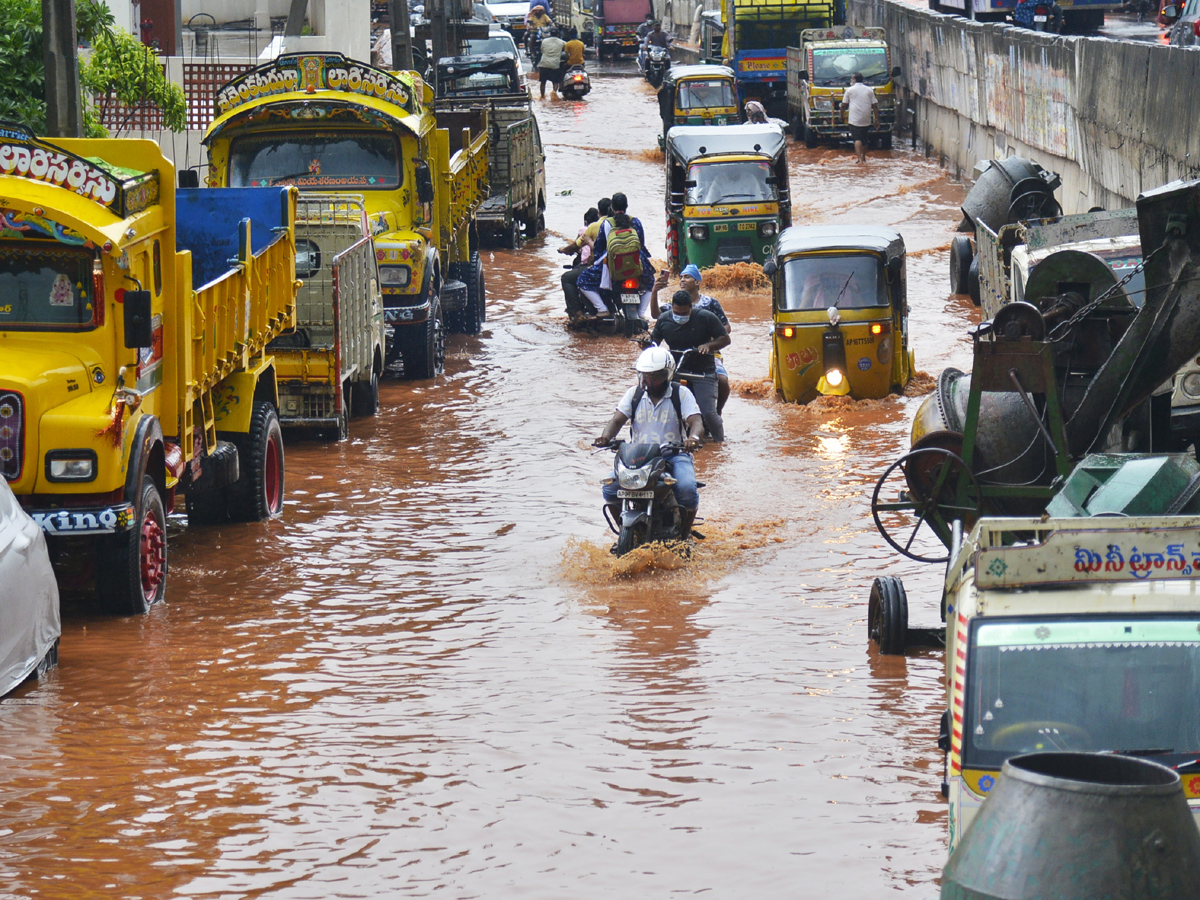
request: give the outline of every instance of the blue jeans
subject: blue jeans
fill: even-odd
[[[677,504],[681,507],[694,510],[698,507],[699,497],[692,455],[682,452],[676,452],[670,455],[665,454],[667,471],[676,479],[677,483],[673,488]],[[619,502],[618,493],[619,486],[615,480],[611,483],[602,485],[605,503],[614,504]]]

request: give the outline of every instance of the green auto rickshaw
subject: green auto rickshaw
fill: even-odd
[[[692,262],[701,268],[740,262],[761,263],[770,256],[778,233],[792,223],[786,138],[780,125],[771,123],[718,126],[676,126],[669,131],[665,145],[666,177],[667,247],[672,265],[676,270]]]
[[[724,125],[737,124],[740,120],[738,107],[735,74],[728,66],[703,64],[699,65],[676,65],[669,69],[659,90],[658,97],[665,138],[666,132],[675,125]]]

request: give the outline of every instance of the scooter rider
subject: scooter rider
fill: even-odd
[[[702,376],[689,382],[703,417],[705,426],[716,443],[724,440],[723,420],[717,409],[718,391],[714,353],[731,344],[729,336],[719,319],[711,312],[701,309],[693,309],[692,298],[688,291],[680,290],[673,295],[670,313],[659,317],[651,334],[651,341],[655,343],[665,342],[675,353],[691,349],[696,354],[688,357],[688,369]]]
[[[664,444],[682,444],[683,451],[663,451],[668,471],[676,481],[673,490],[680,509],[680,533],[685,539],[689,534],[697,512],[699,497],[691,452],[700,446],[705,425],[695,398],[689,389],[672,381],[675,365],[672,355],[665,346],[651,346],[641,353],[634,367],[639,374],[639,383],[626,391],[609,422],[593,442],[595,446],[608,446],[626,422],[631,420],[631,439],[633,443]],[[621,512],[617,483],[613,482],[603,486],[604,500],[614,521],[619,521]],[[632,403],[640,390],[641,395],[635,411]]]

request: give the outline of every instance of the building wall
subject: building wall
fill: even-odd
[[[1014,155],[1026,156],[1064,177],[1060,198],[1066,213],[1083,212],[1096,205],[1112,208],[1130,205],[1140,192],[1176,179],[1200,178],[1200,105],[1192,100],[1200,69],[1200,52],[1158,45],[1078,37],[1059,37],[998,24],[985,24],[922,9],[897,0],[848,0],[848,14],[852,24],[885,26],[915,116],[919,143],[957,172],[968,176],[977,161]]]

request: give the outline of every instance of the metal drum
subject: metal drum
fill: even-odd
[[[944,869],[941,900],[1125,900],[1183,900],[1200,897],[1200,835],[1186,801],[1179,777],[1173,770],[1145,760],[1108,754],[1042,753],[1009,758],[1001,776]]]

